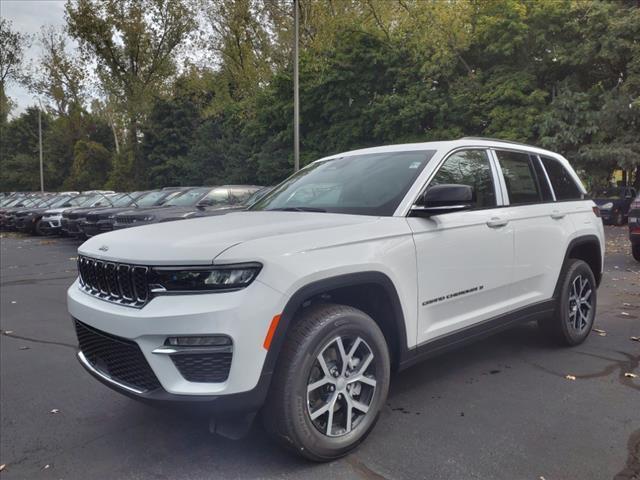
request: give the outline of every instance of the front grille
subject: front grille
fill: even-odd
[[[187,381],[194,382],[216,383],[226,381],[229,375],[230,368],[233,354],[230,352],[220,352],[222,353],[192,354],[186,353],[170,355],[171,359],[181,374]]]
[[[117,218],[117,222],[121,224],[132,224],[136,222],[136,217],[134,216],[118,216]]]
[[[142,391],[150,391],[160,388],[160,384],[139,347],[135,342],[99,331],[75,319],[75,327],[80,349],[87,360],[94,368],[118,382]]]
[[[83,256],[78,256],[78,267],[81,288],[86,292],[101,299],[133,307],[142,307],[149,299],[148,274],[149,269],[145,266],[140,266],[104,261]]]
[[[69,214],[65,214],[65,217],[69,219],[76,219],[80,217],[80,214],[74,213],[67,213]]]
[[[100,219],[100,215],[98,214],[87,214],[86,219],[86,221],[91,222],[96,222]]]

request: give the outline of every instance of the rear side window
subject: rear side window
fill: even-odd
[[[430,187],[441,184],[454,184],[467,185],[472,187],[476,201],[475,207],[480,208],[488,208],[496,206],[496,197],[492,174],[488,156],[486,151],[482,150],[465,150],[455,153],[448,157],[444,163],[440,168],[428,186]]]
[[[553,194],[546,175],[541,163],[538,157],[531,154],[530,156],[534,169],[537,179],[538,186],[542,196],[542,200],[546,202],[553,201]]]
[[[542,197],[539,186],[532,159],[528,154],[524,153],[508,151],[496,151],[497,156],[502,170],[506,185],[510,204],[522,204],[537,203],[542,201]]]
[[[556,197],[557,201],[566,200],[579,200],[583,198],[582,193],[576,183],[563,165],[556,160],[548,157],[540,156],[541,160],[548,175]]]

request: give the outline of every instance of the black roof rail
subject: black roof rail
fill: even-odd
[[[530,147],[541,148],[534,145],[508,140],[504,140],[495,138],[487,137],[481,137],[470,136],[466,137],[462,137],[457,140],[477,140],[497,142],[512,144],[517,145]]]

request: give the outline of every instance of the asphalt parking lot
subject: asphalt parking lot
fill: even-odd
[[[599,294],[597,329],[583,345],[568,350],[550,345],[532,325],[525,325],[413,367],[394,377],[389,401],[372,436],[354,454],[331,464],[311,464],[282,451],[257,425],[244,440],[234,441],[210,435],[204,418],[148,407],[112,392],[85,373],[75,359],[76,339],[65,307],[65,290],[75,277],[76,242],[69,239],[24,237],[4,233],[0,243],[1,278],[0,303],[0,464],[4,464],[0,479],[149,479],[260,478],[297,479],[547,479],[640,479],[640,344],[629,337],[640,337],[640,264],[631,259],[625,228],[607,227],[606,273]]]

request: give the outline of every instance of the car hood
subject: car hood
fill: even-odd
[[[97,215],[101,219],[105,219],[112,215],[118,214],[122,212],[131,210],[131,206],[126,207],[114,207],[94,208],[86,212],[88,216],[93,216]]]
[[[89,239],[77,249],[80,254],[105,260],[152,265],[186,265],[211,264],[215,258],[224,251],[236,245],[256,239],[272,238],[296,233],[335,230],[359,224],[375,222],[378,217],[366,216],[308,212],[267,212],[243,211],[225,215],[188,219],[180,222],[178,229],[174,223],[159,223],[111,232]],[[336,240],[341,236],[336,230]]]

